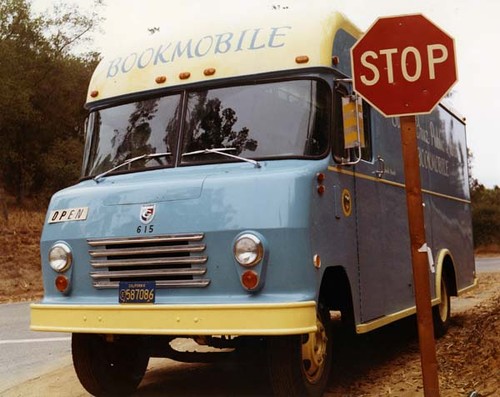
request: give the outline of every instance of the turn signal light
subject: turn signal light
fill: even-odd
[[[259,277],[257,273],[256,272],[251,270],[248,270],[243,273],[241,277],[241,281],[243,285],[246,289],[251,290],[255,289],[258,285],[259,281]]]
[[[94,90],[90,92],[90,96],[93,98],[96,98],[99,94],[100,93],[96,90]]]
[[[60,275],[56,278],[55,283],[56,289],[60,292],[66,292],[69,286],[69,281],[67,277],[63,275]]]

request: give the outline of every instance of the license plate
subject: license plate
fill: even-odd
[[[156,286],[155,281],[146,281],[142,282],[134,281],[120,281],[119,286],[119,303],[155,303]]]

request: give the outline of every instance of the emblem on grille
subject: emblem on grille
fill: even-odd
[[[141,208],[140,213],[140,219],[143,224],[149,224],[154,219],[156,206],[155,204],[151,204],[147,205],[143,205]]]

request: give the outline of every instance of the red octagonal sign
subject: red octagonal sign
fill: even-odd
[[[457,79],[454,44],[454,40],[421,14],[404,16],[379,18],[351,49],[354,90],[362,97],[386,116],[399,116],[430,113],[453,85]]]

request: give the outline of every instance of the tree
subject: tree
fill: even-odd
[[[243,127],[239,132],[232,129],[238,120],[236,113],[232,108],[228,107],[224,108],[219,98],[207,99],[207,91],[192,94],[193,102],[196,98],[196,103],[191,113],[191,118],[188,128],[192,130],[188,136],[190,140],[185,151],[187,152],[209,148],[231,148],[236,149],[231,153],[238,156],[245,150],[256,151],[258,144],[256,140],[248,138],[249,132],[249,128]]]
[[[85,113],[82,107],[91,73],[98,59],[96,54],[74,55],[72,49],[86,39],[86,35],[97,27],[100,20],[94,13],[84,14],[77,9],[62,5],[57,7],[47,16],[34,16],[31,11],[31,3],[27,0],[0,0],[0,51],[2,58],[0,65],[0,76],[3,88],[0,92],[0,137],[2,144],[0,155],[0,181],[8,192],[14,195],[20,204],[27,195],[40,193],[53,178],[60,178],[60,174],[51,175],[50,170],[41,166],[49,152],[54,152],[54,147],[59,147],[58,156],[64,159],[74,156],[74,152],[65,151],[60,142],[78,142],[82,146],[82,130]],[[73,182],[66,179],[65,184]]]
[[[472,191],[472,207],[473,227],[475,247],[484,246],[495,245],[500,248],[500,189],[497,185],[492,189],[488,189],[478,183]]]
[[[472,209],[472,217],[474,240],[475,247],[496,247],[497,250],[500,246],[500,189],[497,185],[492,189],[488,189],[472,176],[473,153],[468,148],[468,162],[469,184],[471,193]]]

